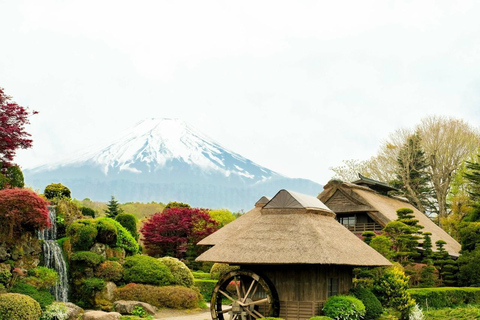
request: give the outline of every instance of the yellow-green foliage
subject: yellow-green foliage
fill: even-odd
[[[219,223],[220,228],[235,220],[235,217],[229,210],[225,209],[221,209],[217,210],[210,210],[209,213],[210,217]]]
[[[170,269],[171,272],[174,279],[175,284],[187,287],[192,287],[194,284],[194,278],[192,273],[188,267],[182,262],[179,259],[171,257],[165,257],[157,259]]]
[[[395,308],[403,314],[416,304],[415,302],[407,291],[409,287],[409,277],[405,275],[402,267],[398,265],[395,265],[387,269],[374,286],[374,292],[384,306]]]
[[[90,249],[94,243],[98,233],[97,229],[92,219],[79,219],[72,223],[67,229],[67,234],[70,238],[71,243],[72,247],[75,251],[85,251]]]
[[[60,183],[53,183],[45,187],[44,193],[45,197],[50,200],[70,199],[71,197],[71,192],[69,188],[65,186]]]
[[[117,282],[121,280],[123,276],[123,268],[121,264],[115,261],[106,261],[104,262],[98,266],[96,273],[97,277],[101,278],[107,281],[110,281]]]
[[[419,288],[409,289],[408,291],[412,298],[415,299],[416,303],[425,308],[426,308],[428,304],[428,308],[439,308],[452,307],[457,305],[470,304],[480,304],[480,288],[466,287],[439,287],[437,288]]]
[[[58,279],[58,274],[55,270],[40,266],[36,268],[28,271],[28,276],[23,279],[24,282],[33,286],[37,289],[43,289],[53,287]]]
[[[124,270],[123,277],[126,282],[130,282],[165,286],[173,283],[174,281],[173,277],[168,267],[158,260],[152,257],[145,255],[136,255],[127,258],[123,266]]]
[[[140,220],[144,218],[152,215],[158,212],[162,212],[166,204],[153,202],[148,203],[134,202],[129,202],[120,205],[120,207],[124,212],[133,214],[136,218]],[[85,207],[90,208],[102,215],[107,208],[106,202],[93,201],[87,198],[83,200],[74,200],[74,203],[81,207]]]
[[[195,287],[197,287],[204,298],[208,303],[211,300],[213,291],[218,281],[216,280],[211,280],[195,279],[194,282]]]
[[[0,294],[0,320],[38,320],[42,312],[39,303],[30,297],[22,294],[12,293],[5,294]]]
[[[328,316],[335,319],[348,320],[354,320],[363,319],[366,312],[364,304],[358,299],[352,296],[339,295],[328,298],[323,308],[323,312]]]
[[[227,264],[221,263],[215,263],[212,267],[210,271],[210,273],[211,279],[216,280],[217,280],[222,276],[227,273],[231,271],[239,269],[239,267],[237,266],[231,266]]]

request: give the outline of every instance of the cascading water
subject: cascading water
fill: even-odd
[[[57,236],[56,219],[56,210],[54,206],[49,206],[49,216],[51,223],[51,227],[38,232],[38,238],[43,241],[43,251],[45,267],[53,269],[58,273],[59,278],[53,289],[53,293],[57,301],[68,302],[68,288],[67,267],[61,249],[56,240]]]

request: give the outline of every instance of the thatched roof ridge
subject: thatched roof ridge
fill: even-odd
[[[267,209],[306,209],[327,211],[333,213],[330,209],[317,198],[292,191],[282,189],[262,208]]]
[[[262,196],[255,204],[256,207],[262,207],[271,200],[271,198],[264,196]]]
[[[268,208],[268,204],[261,209],[257,207],[238,219],[203,240],[198,244],[214,244],[214,246],[198,257],[196,261],[203,261],[220,262],[234,264],[309,264],[367,266],[387,266],[391,263],[377,252],[362,241],[334,219],[334,213],[328,209],[324,210],[324,206],[317,198],[314,202],[306,196],[282,190],[268,203],[273,205]],[[292,196],[295,201],[288,201],[288,195]],[[285,207],[278,206],[284,200]],[[308,207],[298,207],[298,203],[302,205]]]

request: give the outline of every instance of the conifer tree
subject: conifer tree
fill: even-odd
[[[457,280],[456,272],[458,268],[457,269],[456,263],[450,256],[448,252],[444,249],[446,242],[442,240],[436,241],[437,250],[434,254],[434,264],[439,271],[439,276],[441,281],[443,285],[449,286],[453,286],[456,284]]]
[[[472,162],[466,161],[466,167],[467,171],[464,174],[464,176],[467,180],[469,187],[469,192],[472,201],[476,207],[480,207],[480,154],[477,154],[477,162]]]
[[[433,248],[431,237],[432,233],[428,232],[424,232],[422,235],[424,236],[424,239],[422,247],[423,247],[423,262],[429,264],[433,263],[432,262],[433,253],[432,246]]]
[[[116,201],[114,196],[112,196],[110,201],[107,204],[107,210],[104,210],[104,213],[105,211],[107,217],[114,219],[118,214],[123,213],[123,211],[120,207],[120,205],[118,201]]]

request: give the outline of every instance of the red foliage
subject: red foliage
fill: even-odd
[[[163,256],[168,255],[182,259],[186,257],[187,250],[194,251],[190,254],[195,254],[196,243],[204,238],[218,229],[218,223],[209,216],[207,210],[195,208],[184,208],[174,207],[155,214],[146,221],[141,229],[144,245],[150,254]]]
[[[11,98],[4,93],[3,88],[0,88],[0,163],[3,163],[3,167],[7,167],[11,165],[17,149],[21,148],[24,149],[32,147],[32,141],[30,138],[30,134],[25,131],[25,125],[30,123],[29,122],[28,118],[31,114],[25,107],[20,106],[16,103],[11,101]],[[38,113],[33,110],[32,115]]]
[[[49,213],[47,206],[48,202],[32,191],[27,189],[13,188],[15,189],[8,189],[0,190],[0,226],[2,236],[7,236],[7,240],[11,240],[15,237],[26,231],[32,232],[50,226]]]

